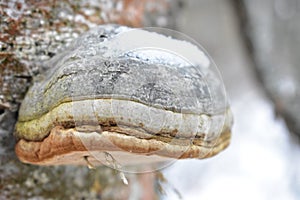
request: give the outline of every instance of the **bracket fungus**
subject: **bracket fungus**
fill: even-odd
[[[198,46],[186,41],[170,37],[148,30],[136,29],[115,25],[103,25],[89,31],[78,38],[64,51],[42,65],[48,69],[43,75],[36,79],[27,94],[20,108],[18,121],[15,130],[15,135],[18,139],[15,150],[18,157],[23,162],[41,165],[58,165],[63,164],[86,165],[98,165],[105,155],[112,155],[123,165],[145,164],[169,160],[191,158],[208,158],[218,153],[229,145],[232,122],[232,117],[227,101],[222,81],[214,68],[214,64]]]

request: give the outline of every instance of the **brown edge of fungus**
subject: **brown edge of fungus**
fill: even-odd
[[[211,157],[217,154],[228,146],[230,142],[230,130],[224,130],[220,135],[216,141],[216,143],[208,146],[204,146],[191,144],[189,146],[183,145],[174,145],[151,139],[142,139],[114,132],[105,131],[100,134],[96,133],[92,135],[87,139],[88,143],[84,142],[75,129],[64,129],[61,127],[54,127],[49,136],[42,141],[27,141],[22,139],[16,144],[15,151],[17,155],[22,162],[41,165],[56,165],[65,164],[86,165],[86,161],[84,160],[84,156],[88,156],[90,151],[104,152],[107,151],[121,151],[133,154],[137,154],[146,156],[157,155],[166,158],[182,159],[191,158],[206,158]],[[88,133],[82,133],[86,135]],[[78,159],[80,157],[83,159]]]

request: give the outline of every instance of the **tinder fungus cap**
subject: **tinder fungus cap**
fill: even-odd
[[[48,70],[34,81],[21,106],[15,132],[17,139],[16,152],[20,160],[27,163],[46,165],[75,164],[86,164],[86,157],[95,164],[101,164],[96,156],[107,152],[117,157],[125,165],[131,165],[164,161],[172,159],[201,158],[211,157],[224,149],[229,145],[232,122],[232,118],[223,83],[214,63],[201,48],[189,41],[155,32],[151,29],[132,29],[127,27],[115,25],[103,25],[89,31],[78,38],[68,47],[50,60],[43,64]]]

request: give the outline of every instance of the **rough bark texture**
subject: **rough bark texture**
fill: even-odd
[[[99,24],[108,23],[117,23],[132,26],[165,26],[169,27],[174,25],[175,20],[172,16],[177,7],[176,2],[151,0],[152,1],[126,0],[99,1],[95,0],[85,1],[37,1],[25,0],[9,1],[0,1],[0,109],[0,199],[121,199],[128,198],[137,189],[133,186],[129,187],[124,185],[118,175],[112,169],[105,167],[90,170],[86,167],[61,166],[57,167],[41,167],[23,164],[16,158],[14,151],[15,140],[12,134],[17,117],[19,105],[32,81],[43,69],[42,62],[52,57],[82,33]],[[134,181],[136,177],[132,175],[130,179]]]

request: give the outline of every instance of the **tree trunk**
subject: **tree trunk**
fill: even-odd
[[[36,75],[44,70],[42,63],[57,54],[75,38],[82,33],[99,24],[108,23],[117,23],[135,27],[144,26],[159,26],[174,27],[175,20],[174,16],[177,6],[174,0],[171,6],[168,0],[159,1],[155,0],[125,0],[99,1],[95,0],[87,1],[54,1],[34,1],[28,0],[23,3],[16,1],[5,1],[1,4],[0,13],[0,132],[0,199],[117,199],[140,198],[137,194],[138,190],[133,184],[128,186],[123,183],[116,171],[107,167],[100,167],[91,171],[87,167],[73,166],[36,166],[20,163],[14,152],[15,139],[13,135],[14,128],[17,118],[19,105]],[[129,181],[140,181],[136,174],[128,175]],[[155,182],[152,175],[150,175],[152,186]],[[141,181],[141,187],[150,183],[145,184]],[[157,195],[150,194],[152,199]],[[159,20],[159,18],[163,17],[167,20]]]

